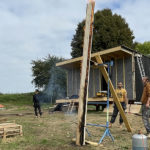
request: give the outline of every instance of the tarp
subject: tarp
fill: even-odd
[[[4,108],[5,106],[1,104],[0,103],[0,108]]]

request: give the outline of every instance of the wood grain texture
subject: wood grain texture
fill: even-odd
[[[95,3],[91,2],[90,4],[90,1],[87,5],[86,19],[85,24],[84,40],[83,51],[83,56],[82,67],[81,74],[80,89],[79,100],[78,117],[78,122],[76,134],[76,145],[85,145],[85,129],[86,123],[87,105],[88,94],[89,78],[90,65],[91,53],[92,42],[93,30],[94,12],[94,7]]]

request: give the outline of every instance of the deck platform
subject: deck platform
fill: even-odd
[[[93,105],[95,101],[95,104],[99,104],[97,102],[106,102],[107,101],[107,97],[92,97],[92,98],[88,98],[88,103],[90,104],[91,102],[93,102]],[[79,101],[78,99],[59,99],[59,100],[56,100],[56,104],[59,104],[59,103],[73,103],[74,102],[74,103],[78,103]],[[113,101],[113,98],[111,97],[109,98],[109,100],[111,102]],[[89,103],[90,102],[90,103]]]

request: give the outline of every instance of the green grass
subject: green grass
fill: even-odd
[[[109,137],[106,137],[103,142],[103,147],[96,147],[88,145],[80,147],[76,146],[72,139],[76,137],[77,119],[77,114],[73,114],[67,115],[64,113],[56,112],[52,114],[49,114],[48,111],[50,104],[42,104],[42,110],[43,114],[42,118],[34,118],[34,109],[32,105],[32,97],[33,93],[26,93],[24,94],[6,94],[0,95],[0,104],[5,105],[7,109],[0,110],[0,114],[10,114],[17,113],[22,114],[27,112],[32,114],[20,116],[12,115],[3,116],[5,117],[9,123],[14,121],[18,124],[22,125],[23,129],[23,135],[21,138],[20,136],[10,137],[4,142],[0,139],[0,150],[62,150],[60,149],[67,150],[97,150],[101,149],[106,150],[127,150],[131,149],[132,145],[132,135],[136,133],[140,129],[145,133],[145,129],[141,120],[141,116],[136,116],[132,114],[127,114],[128,119],[130,123],[133,128],[133,134],[127,132],[125,126],[121,130],[119,127],[119,117],[116,121],[112,128],[110,129],[111,133],[115,139],[115,143],[113,143]],[[106,113],[99,111],[95,111],[95,106],[88,106],[87,123],[102,124],[106,124]],[[90,126],[88,126],[88,129],[92,136],[92,137],[86,136],[86,139],[91,141],[98,142],[103,134],[104,134],[105,128],[101,128]],[[150,145],[150,141],[149,142]]]
[[[32,105],[32,99],[33,93],[25,93],[21,94],[1,94],[0,97],[0,104],[2,104],[6,106],[12,105],[21,106],[28,105]]]

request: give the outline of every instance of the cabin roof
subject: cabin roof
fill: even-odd
[[[120,59],[124,57],[128,57],[132,55],[134,53],[138,53],[138,52],[125,46],[119,46],[117,47],[116,47],[104,50],[94,53],[91,54],[91,60],[95,61],[95,56],[100,55],[101,55],[102,58],[105,62],[105,60],[108,61],[106,60],[116,59],[117,57],[117,59],[121,58]],[[72,67],[79,67],[80,65],[81,60],[82,62],[83,56],[82,56],[80,57],[79,57],[71,59],[66,60],[62,62],[56,63],[56,66],[59,66],[63,68],[67,68],[65,69]]]

